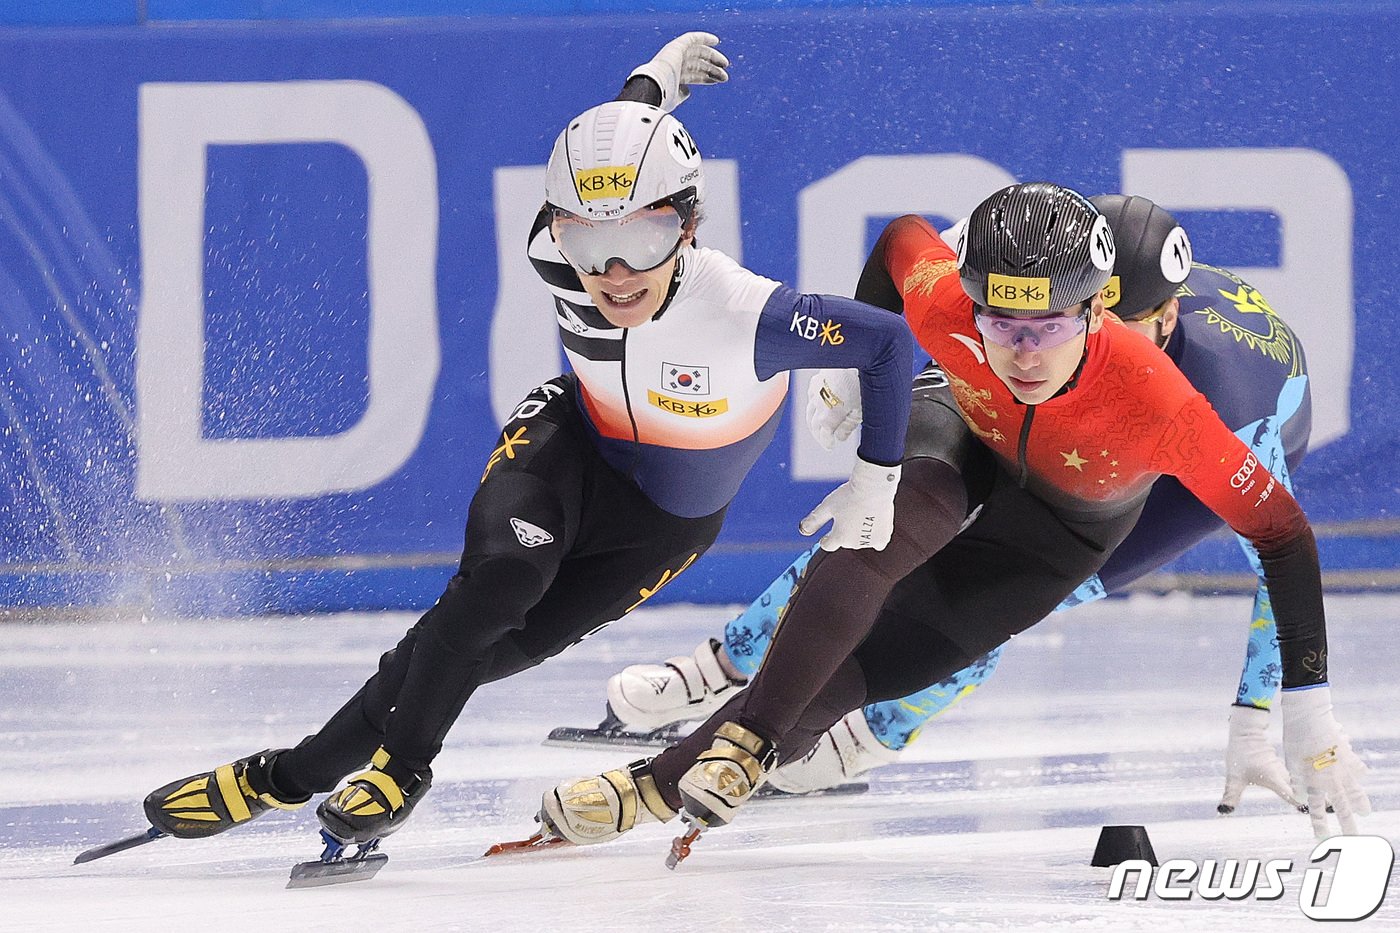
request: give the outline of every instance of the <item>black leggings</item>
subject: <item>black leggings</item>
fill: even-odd
[[[701,556],[719,533],[724,512],[689,520],[663,511],[603,461],[587,436],[576,404],[574,376],[553,379],[527,397],[542,404],[517,408],[534,413],[509,422],[469,508],[465,547],[458,570],[435,605],[380,660],[378,671],[319,731],[276,759],[273,781],[288,796],[331,790],[344,775],[363,766],[382,744],[399,767],[424,772],[440,750],[444,737],[477,687],[528,669],[637,607]]]

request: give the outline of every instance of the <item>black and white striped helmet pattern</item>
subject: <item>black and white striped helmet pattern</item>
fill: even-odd
[[[961,285],[976,304],[1013,316],[1033,317],[1067,309],[1088,300],[1104,288],[1112,272],[1116,255],[1114,237],[1107,221],[1085,197],[1070,189],[1047,182],[1011,185],[984,200],[970,215],[957,247]]]

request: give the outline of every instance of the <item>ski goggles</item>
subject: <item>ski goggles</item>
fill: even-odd
[[[561,253],[581,274],[602,275],[613,261],[620,262],[634,272],[647,272],[667,262],[678,250],[684,234],[685,218],[680,210],[666,202],[642,210],[617,220],[599,220],[584,218],[558,208],[554,208],[553,234]]]
[[[1046,350],[1065,344],[1086,331],[1090,307],[1086,301],[1077,315],[1033,318],[1020,318],[994,314],[979,306],[974,309],[975,326],[985,339],[999,346],[1015,350]],[[1020,346],[1023,340],[1030,342],[1028,347]]]

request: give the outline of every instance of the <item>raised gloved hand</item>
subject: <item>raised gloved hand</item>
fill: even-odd
[[[826,449],[831,450],[835,443],[845,441],[862,419],[859,371],[847,369],[825,369],[815,373],[809,381],[807,411],[808,426],[815,439]]]
[[[1357,831],[1356,817],[1371,813],[1370,802],[1360,783],[1366,768],[1354,752],[1333,716],[1329,686],[1284,690],[1279,703],[1282,717],[1284,760],[1290,775],[1295,796],[1306,801],[1316,838],[1323,839],[1331,835],[1327,827],[1327,803],[1332,805],[1343,833],[1354,835]]]
[[[1224,793],[1217,809],[1220,814],[1230,814],[1236,809],[1247,786],[1254,785],[1267,789],[1301,812],[1307,812],[1306,804],[1292,795],[1288,770],[1267,737],[1270,714],[1268,710],[1237,705],[1231,707],[1229,719],[1229,735],[1226,753],[1226,781]]]
[[[662,94],[661,109],[669,113],[689,96],[689,84],[705,85],[723,83],[728,80],[727,68],[730,63],[726,56],[714,48],[720,41],[717,36],[704,32],[688,32],[667,43],[650,61],[633,70],[628,78],[643,76],[651,78],[659,85]]]
[[[826,496],[818,506],[799,523],[799,531],[806,536],[812,535],[830,520],[833,528],[819,542],[821,548],[828,551],[844,548],[865,548],[884,549],[890,541],[894,523],[894,499],[901,471],[901,466],[881,466],[857,458],[850,479]]]

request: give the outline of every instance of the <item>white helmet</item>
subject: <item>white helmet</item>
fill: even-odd
[[[618,220],[660,201],[670,200],[688,223],[693,216],[696,204],[703,198],[704,182],[700,153],[687,131],[676,118],[654,106],[634,101],[612,101],[590,109],[571,121],[557,139],[549,161],[546,178],[546,201],[554,208],[591,220]]]

